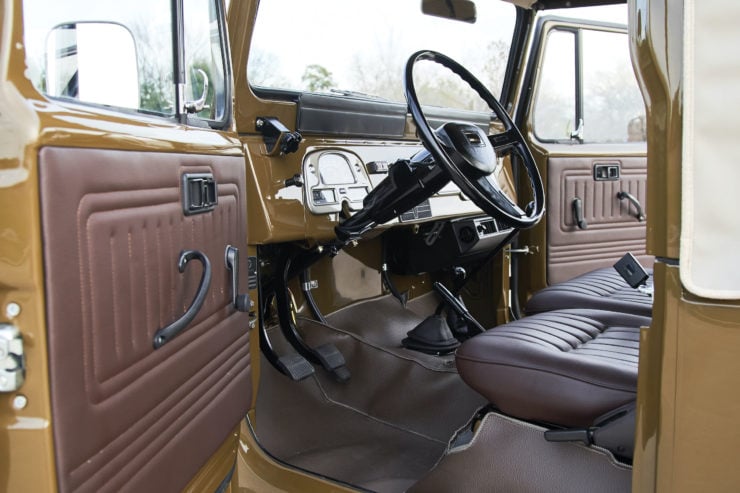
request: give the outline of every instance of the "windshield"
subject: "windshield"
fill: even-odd
[[[252,86],[267,88],[340,94],[351,96],[371,96],[394,101],[403,101],[403,73],[405,64],[410,54],[422,49],[435,50],[451,57],[467,68],[487,86],[496,97],[500,94],[516,17],[514,5],[501,2],[477,2],[477,21],[473,24],[430,16],[422,14],[419,0],[375,0],[371,2],[356,0],[265,0],[260,2],[248,65],[248,78]],[[462,80],[452,77],[424,77],[425,71],[420,66],[417,90],[424,104],[480,110],[480,99],[466,88]]]

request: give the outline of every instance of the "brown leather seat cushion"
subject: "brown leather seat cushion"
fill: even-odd
[[[653,299],[651,295],[642,292],[629,286],[614,268],[609,267],[592,271],[567,281],[553,285],[538,292],[530,298],[525,309],[526,314],[532,314],[561,309],[577,308],[616,311],[650,317],[652,312]],[[652,284],[652,269],[648,269],[650,277],[647,284]]]
[[[457,351],[457,368],[464,381],[504,412],[517,418],[572,427],[590,426],[597,417],[635,399],[637,383],[637,371],[640,327],[649,325],[650,318],[621,313],[595,310],[559,310],[530,316],[489,330],[465,342]]]

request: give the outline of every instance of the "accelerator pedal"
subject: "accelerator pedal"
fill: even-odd
[[[313,350],[316,356],[320,361],[321,365],[328,371],[332,373],[339,382],[345,382],[349,380],[351,376],[351,374],[346,366],[346,362],[342,354],[334,344],[328,343],[315,347]]]

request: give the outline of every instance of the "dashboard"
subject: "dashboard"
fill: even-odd
[[[396,218],[376,228],[382,230],[391,228],[389,237],[390,267],[393,272],[404,274],[434,271],[465,259],[474,259],[491,251],[508,238],[512,230],[506,225],[485,215],[475,204],[462,194],[454,183],[450,182],[437,193],[412,209],[399,214]],[[365,196],[387,176],[389,171],[397,160],[409,158],[422,148],[417,144],[402,144],[378,145],[357,143],[340,147],[310,147],[302,160],[303,198],[307,215],[326,224],[338,224],[341,220],[362,209]],[[493,175],[499,177],[504,164],[500,162]],[[410,224],[407,228],[392,228],[401,224]]]
[[[388,175],[389,170],[397,159],[409,158],[422,148],[417,144],[369,145],[357,144],[340,148],[330,147],[314,147],[308,149],[303,159],[302,172],[304,187],[304,201],[309,212],[314,215],[329,215],[336,221],[362,209],[365,196]],[[406,211],[387,224],[421,222],[446,217],[481,214],[481,210],[461,193],[453,183],[448,183],[442,190],[410,211]]]

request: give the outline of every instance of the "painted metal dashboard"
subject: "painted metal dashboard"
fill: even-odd
[[[305,207],[313,215],[329,215],[331,220],[337,221],[361,209],[366,195],[388,175],[388,171],[396,160],[410,157],[422,148],[417,144],[400,144],[370,145],[357,144],[339,147],[310,147],[303,158],[302,171]],[[420,222],[464,215],[482,215],[481,210],[461,193],[454,183],[450,183],[428,200],[385,225],[390,225],[400,222]],[[499,174],[503,166],[500,162],[495,173]]]

